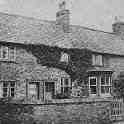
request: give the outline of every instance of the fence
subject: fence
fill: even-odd
[[[124,102],[122,98],[119,98],[115,97],[114,96],[113,101],[111,104],[111,119],[114,120],[120,120],[124,119],[123,117],[124,113]]]

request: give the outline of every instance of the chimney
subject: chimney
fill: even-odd
[[[116,16],[115,19],[114,25],[113,23],[112,26],[113,32],[119,35],[124,35],[124,21],[122,20],[122,16],[121,18]]]
[[[56,14],[56,24],[62,28],[63,32],[68,33],[69,32],[70,18],[70,13],[68,9],[66,9],[66,3],[64,0],[60,3],[59,4],[59,10]]]

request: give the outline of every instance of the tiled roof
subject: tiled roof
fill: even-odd
[[[3,13],[0,13],[0,40],[2,41],[18,43],[31,44],[41,44],[53,46],[56,46],[64,48],[76,48],[80,49],[85,48],[89,49],[95,52],[106,53],[120,55],[124,55],[124,40],[119,36],[113,33],[110,33],[92,29],[84,27],[78,26],[70,25],[70,31],[69,33],[65,33],[61,30],[58,30],[61,28],[57,26],[56,25],[55,21],[48,21],[35,19],[30,17],[26,17],[15,15],[11,15]]]

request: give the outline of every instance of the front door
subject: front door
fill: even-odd
[[[53,82],[45,82],[45,91],[44,95],[45,93],[45,98],[46,100],[50,100],[54,97],[55,89],[55,83]]]

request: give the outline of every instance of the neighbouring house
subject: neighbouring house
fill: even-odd
[[[3,13],[0,13],[0,97],[12,97],[15,101],[22,100],[27,104],[40,104],[51,103],[68,102],[76,101],[74,102],[83,101],[84,102],[89,100],[91,102],[95,100],[104,102],[111,102],[113,94],[112,89],[112,80],[116,79],[120,73],[124,72],[124,35],[123,37],[124,29],[124,22],[116,22],[112,25],[113,29],[113,32],[106,32],[76,25],[70,25],[69,11],[62,7],[56,14],[56,21],[52,21],[40,20],[29,17],[25,17],[16,15],[11,15]]]

